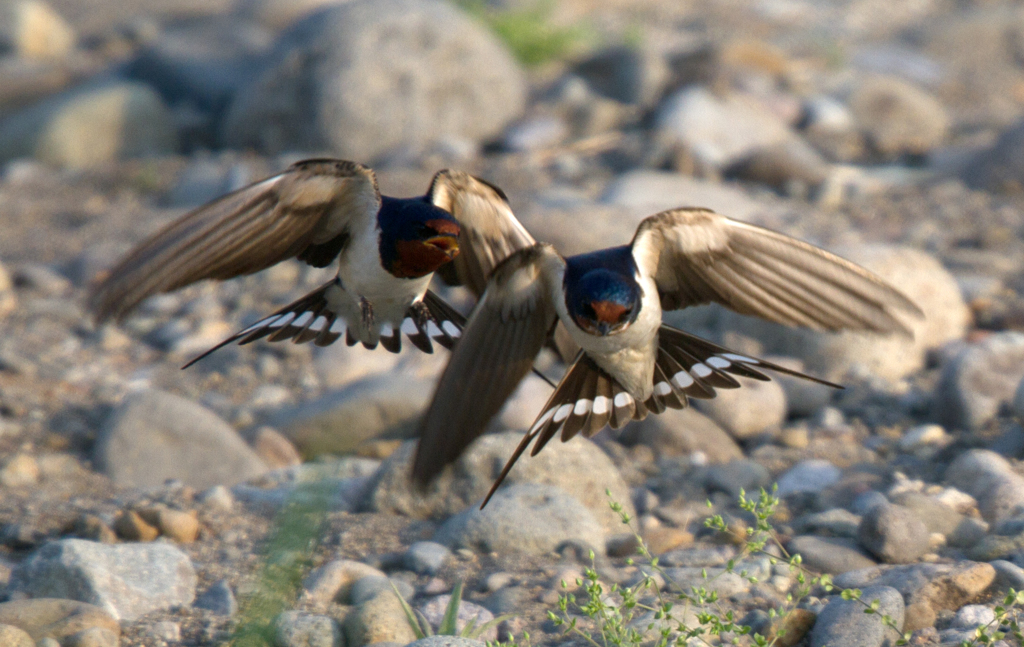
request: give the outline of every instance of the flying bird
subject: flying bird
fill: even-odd
[[[488,493],[484,506],[531,441],[535,456],[560,429],[563,443],[579,433],[589,437],[609,425],[617,430],[631,420],[687,406],[687,397],[714,398],[715,389],[739,387],[734,375],[768,381],[764,369],[835,385],[725,348],[663,324],[662,311],[715,302],[741,313],[778,323],[825,331],[852,330],[912,334],[902,317],[922,317],[921,309],[892,286],[854,263],[796,239],[699,208],[679,208],[643,219],[630,244],[565,258],[542,242],[517,250],[495,268],[442,375],[430,407],[420,423],[420,440],[413,466],[413,480],[423,487],[480,435],[528,371],[556,325],[562,326],[577,350],[568,370]]]
[[[433,351],[431,340],[451,349],[466,319],[427,287],[435,271],[447,265],[448,282],[462,283],[480,295],[494,266],[510,254],[535,242],[514,216],[501,189],[463,172],[444,170],[435,175],[425,196],[408,198],[381,196],[373,170],[356,162],[331,159],[312,159],[297,162],[281,173],[238,190],[191,211],[137,246],[93,289],[89,301],[99,323],[111,318],[121,320],[147,296],[180,288],[203,279],[227,279],[259,271],[294,257],[315,267],[325,267],[338,260],[337,276],[316,290],[241,331],[189,362],[186,366],[234,341],[244,344],[263,338],[329,345],[345,334],[347,343],[400,352],[403,331],[415,346],[428,353]]]

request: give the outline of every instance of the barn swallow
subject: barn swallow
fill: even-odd
[[[825,331],[860,330],[913,335],[901,316],[922,317],[920,309],[892,286],[861,267],[821,249],[776,232],[731,219],[705,209],[683,208],[660,213],[642,220],[630,244],[565,258],[543,242],[514,252],[496,267],[441,377],[434,398],[420,425],[420,441],[413,467],[413,480],[423,487],[478,437],[515,389],[558,324],[577,350],[570,366],[485,498],[485,504],[531,441],[535,456],[560,429],[563,443],[580,432],[588,438],[609,425],[615,429],[649,414],[687,407],[688,398],[711,398],[717,389],[739,387],[734,375],[768,381],[764,369],[838,386],[723,347],[663,324],[662,312],[711,302],[777,323]]]
[[[89,301],[99,323],[112,317],[121,320],[147,296],[180,288],[203,279],[227,279],[259,271],[294,257],[315,267],[325,267],[338,260],[337,276],[316,290],[241,331],[189,362],[186,366],[231,342],[248,343],[261,338],[330,345],[344,333],[350,346],[360,341],[367,349],[381,345],[391,352],[400,351],[402,332],[423,352],[433,352],[431,339],[451,349],[466,319],[427,287],[435,271],[447,265],[446,278],[481,293],[494,266],[514,251],[535,242],[514,216],[501,189],[463,172],[445,170],[436,174],[423,197],[395,198],[380,195],[374,171],[356,162],[330,159],[311,159],[295,163],[281,173],[228,194],[183,216],[136,247],[94,288]]]

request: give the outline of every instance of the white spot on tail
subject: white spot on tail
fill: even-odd
[[[690,372],[697,377],[702,378],[710,376],[713,372],[709,367],[702,363],[696,363],[690,368]]]
[[[613,400],[605,396],[596,396],[593,402],[592,410],[595,415],[602,415],[606,413],[610,410]]]
[[[732,353],[725,353],[720,356],[728,359],[733,361],[746,363],[753,364],[759,364],[760,362],[756,359],[741,355]]]
[[[443,337],[445,336],[441,329],[437,326],[435,322],[431,320],[428,320],[426,329],[428,335],[435,338],[438,337]]]
[[[592,405],[592,401],[588,399],[582,399],[577,401],[573,410],[574,415],[581,416],[586,414],[591,411]]]
[[[340,334],[345,331],[346,324],[344,320],[339,318],[332,323],[330,327],[330,333]]]
[[[441,323],[443,329],[447,332],[450,337],[457,338],[461,336],[461,330],[451,321],[446,320]]]
[[[730,361],[720,356],[714,356],[705,360],[706,364],[714,368],[721,369],[727,368],[731,365]]]
[[[664,396],[672,393],[671,385],[667,382],[660,382],[654,385],[654,393],[659,396]]]
[[[384,322],[380,328],[380,335],[383,337],[390,337],[394,336],[394,329],[393,325],[389,322]]]
[[[555,413],[553,420],[554,423],[558,423],[566,419],[572,412],[574,407],[573,404],[566,404],[559,407]]]
[[[554,415],[558,408],[559,407],[553,407],[544,413],[534,424],[529,431],[528,434],[534,433],[550,420]]]
[[[283,315],[277,320],[270,324],[270,327],[275,328],[280,328],[286,325],[290,322],[295,318],[295,313],[291,312]]]
[[[614,398],[614,406],[618,408],[627,407],[633,403],[633,398],[629,393],[621,392],[616,394]]]
[[[327,318],[321,314],[314,322],[309,325],[309,330],[320,332],[319,331],[323,330],[327,323]]]
[[[312,312],[307,311],[302,314],[296,319],[294,320],[293,325],[297,327],[301,327],[311,320],[314,316]]]
[[[419,331],[414,321],[410,317],[403,320],[400,330],[407,335],[415,335],[419,333]]]
[[[281,316],[279,315],[275,315],[264,319],[238,333],[237,332],[237,337],[241,337],[258,329],[268,325]]]
[[[694,379],[689,373],[684,370],[676,373],[672,378],[672,382],[680,389],[686,389],[694,384]]]

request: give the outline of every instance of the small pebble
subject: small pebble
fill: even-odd
[[[417,574],[436,574],[442,567],[451,555],[451,551],[445,546],[431,541],[421,541],[411,545],[404,555],[404,565]]]
[[[155,540],[159,535],[159,530],[145,521],[137,511],[123,511],[115,520],[114,529],[119,537],[128,541],[140,541],[147,542]]]

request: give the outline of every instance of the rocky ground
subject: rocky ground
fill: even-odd
[[[770,616],[799,585],[789,568],[743,554],[735,536],[706,530],[704,519],[719,513],[734,532],[753,523],[736,497],[776,483],[781,504],[772,521],[784,548],[843,587],[862,588],[919,645],[957,645],[990,621],[1007,588],[1024,588],[1024,197],[1024,11],[1014,3],[975,0],[676,3],[668,0],[446,3],[424,0],[56,1],[0,4],[0,644],[21,646],[216,645],[254,621],[269,622],[275,646],[406,644],[414,639],[394,590],[436,625],[457,582],[465,583],[463,617],[509,616],[482,639],[530,638],[530,644],[583,644],[550,622],[565,580],[572,588],[594,553],[602,583],[630,585],[649,572],[629,562],[637,542],[608,506],[608,489],[672,579],[690,587],[737,557],[757,582],[722,574],[713,581],[726,609],[763,634],[774,630]],[[221,285],[203,284],[151,299],[123,324],[95,327],[84,304],[88,285],[137,241],[190,208],[282,168],[297,158],[330,153],[374,164],[384,194],[418,195],[441,167],[465,168],[504,188],[526,228],[570,254],[627,242],[643,216],[682,204],[704,206],[835,249],[893,282],[925,310],[912,338],[816,334],[769,325],[710,307],[669,314],[670,322],[734,348],[845,384],[841,391],[789,378],[759,383],[589,439],[554,444],[519,465],[484,512],[476,506],[551,391],[530,377],[483,438],[426,494],[409,488],[410,435],[447,355],[269,343],[225,348],[184,372],[183,362],[318,284],[330,274],[291,263]],[[897,637],[853,604],[820,587],[802,600],[781,645],[881,647]],[[461,289],[437,288],[467,311],[473,303]],[[541,355],[540,367],[554,378],[562,369],[554,356]],[[294,574],[297,593],[271,594]]]

